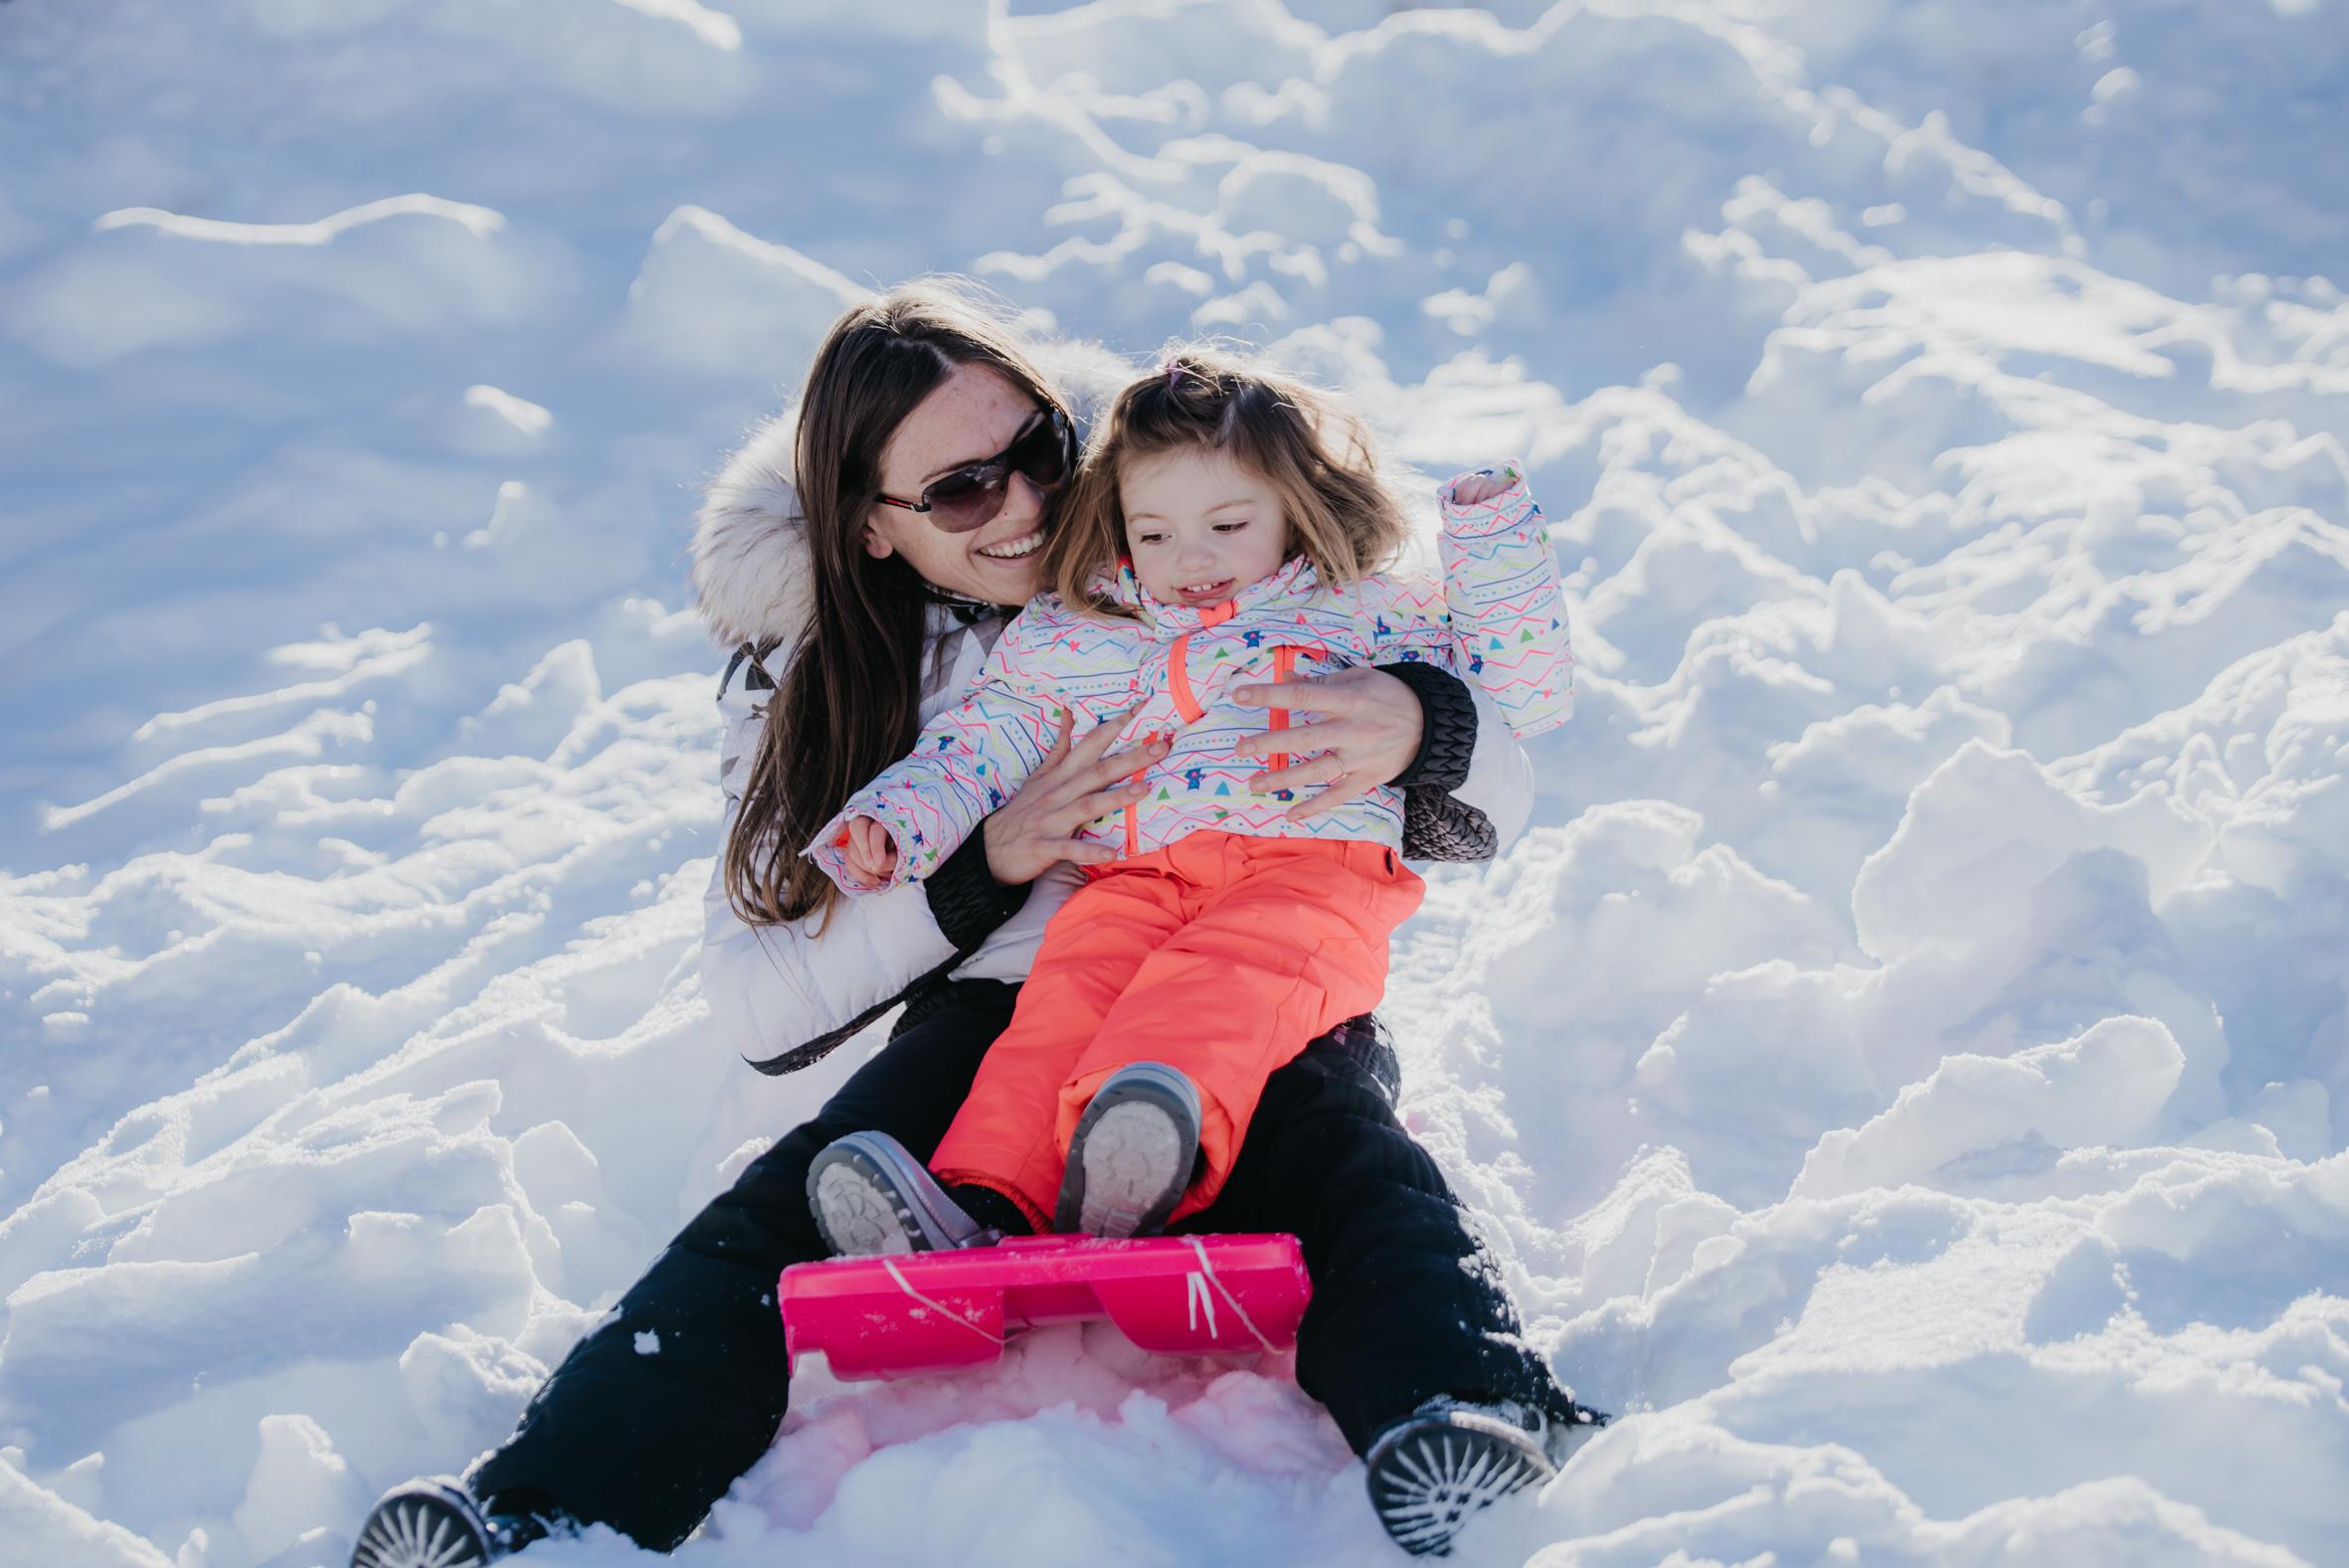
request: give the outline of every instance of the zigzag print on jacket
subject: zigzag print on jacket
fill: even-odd
[[[1310,562],[1298,557],[1221,605],[1200,609],[1157,602],[1124,567],[1111,587],[1133,619],[1082,615],[1051,595],[1033,602],[1002,634],[969,693],[925,728],[912,754],[857,793],[806,851],[837,881],[844,871],[843,832],[849,816],[871,816],[888,830],[898,849],[895,883],[924,878],[1019,787],[1052,747],[1061,708],[1075,712],[1080,730],[1127,713],[1119,745],[1170,736],[1174,750],[1145,777],[1155,787],[1139,805],[1087,825],[1080,835],[1132,858],[1199,831],[1401,843],[1402,798],[1384,786],[1303,822],[1288,817],[1293,794],[1252,792],[1245,781],[1288,760],[1261,762],[1235,754],[1237,743],[1265,731],[1268,711],[1231,702],[1232,687],[1362,665],[1429,660],[1483,686],[1523,737],[1561,725],[1571,714],[1573,659],[1556,571],[1538,508],[1521,476],[1506,490],[1477,505],[1456,502],[1453,480],[1440,489],[1442,582],[1377,575],[1347,591],[1323,585]]]

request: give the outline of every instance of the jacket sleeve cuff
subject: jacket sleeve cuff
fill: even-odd
[[[1007,886],[996,881],[988,864],[983,824],[922,883],[932,915],[943,934],[959,954],[976,950],[989,936],[1023,907],[1029,891],[1026,885]]]
[[[1446,535],[1463,538],[1481,538],[1517,530],[1526,524],[1529,513],[1537,513],[1526,482],[1524,464],[1513,460],[1456,475],[1441,486],[1437,498]],[[1456,487],[1467,478],[1480,476],[1505,478],[1509,487],[1481,502],[1463,503],[1455,498]]]
[[[1476,749],[1478,714],[1474,697],[1465,680],[1429,662],[1404,661],[1379,665],[1378,669],[1403,681],[1419,699],[1423,712],[1423,731],[1418,751],[1404,770],[1387,783],[1397,788],[1432,786],[1447,793],[1458,788],[1468,778]]]

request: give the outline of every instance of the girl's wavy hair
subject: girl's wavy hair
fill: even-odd
[[[1380,473],[1363,421],[1342,397],[1214,347],[1191,345],[1172,352],[1156,370],[1124,387],[1096,426],[1045,546],[1044,581],[1072,608],[1106,617],[1132,614],[1111,594],[1108,579],[1128,549],[1118,478],[1126,463],[1192,448],[1222,452],[1268,484],[1280,498],[1293,552],[1309,557],[1323,582],[1345,589],[1395,564],[1410,536],[1406,510]]]
[[[1069,412],[1028,353],[1006,307],[956,279],[924,279],[873,298],[839,316],[814,355],[799,405],[793,476],[813,582],[813,611],[772,700],[724,852],[723,877],[729,904],[746,924],[772,925],[824,914],[842,895],[801,851],[855,791],[907,754],[918,739],[929,611],[939,595],[896,554],[875,560],[862,540],[879,495],[883,454],[903,420],[960,366],[980,365],[999,374],[1042,407]]]

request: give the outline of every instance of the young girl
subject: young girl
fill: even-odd
[[[1080,834],[1114,852],[1048,926],[1010,1027],[995,1043],[930,1166],[939,1182],[960,1183],[956,1205],[884,1138],[858,1133],[819,1154],[809,1180],[817,1215],[838,1250],[964,1245],[985,1235],[977,1214],[1011,1228],[1131,1236],[1207,1206],[1224,1183],[1267,1077],[1320,1032],[1370,1008],[1381,996],[1391,933],[1418,907],[1423,884],[1400,863],[1401,796],[1381,786],[1333,806],[1258,785],[1292,760],[1264,752],[1263,715],[1236,700],[1236,687],[1360,666],[1427,660],[1483,684],[1524,737],[1555,727],[1570,715],[1572,656],[1541,517],[1514,466],[1459,476],[1442,489],[1441,583],[1387,576],[1409,528],[1353,421],[1327,396],[1233,358],[1193,350],[1124,389],[1096,433],[1048,549],[1046,594],[1005,629],[971,692],[925,730],[912,755],[855,795],[807,852],[847,892],[868,892],[928,875],[1053,750],[1063,710],[1171,748],[1137,777],[1149,792]],[[1329,784],[1337,765],[1309,758],[1284,783]]]

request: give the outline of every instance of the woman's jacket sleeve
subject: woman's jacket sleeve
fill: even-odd
[[[750,925],[735,912],[725,892],[722,849],[706,897],[701,971],[713,1025],[723,1042],[766,1072],[783,1072],[809,1065],[890,1008],[919,980],[953,966],[964,955],[942,929],[922,888],[908,886],[856,900],[837,900],[822,916],[777,925]],[[751,691],[732,678],[719,700],[727,727],[721,748],[720,783],[726,800],[719,844],[724,845],[740,812],[743,786],[763,734],[768,691]]]

